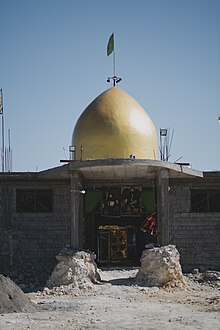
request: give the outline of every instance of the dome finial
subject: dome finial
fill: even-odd
[[[111,83],[111,79],[113,82],[113,86],[117,86],[115,85],[121,81],[123,79],[114,75],[113,77],[108,77],[107,82],[110,83]]]
[[[115,69],[115,53],[114,38],[114,34],[113,32],[109,39],[107,46],[107,56],[109,56],[112,52],[113,54],[113,77],[108,77],[107,82],[111,83],[111,79],[113,82],[113,86],[117,86],[115,85],[120,82],[122,80],[121,78],[116,76]]]

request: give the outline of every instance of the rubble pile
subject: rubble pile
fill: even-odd
[[[168,245],[166,246],[158,247],[154,247],[144,250],[140,259],[141,263],[141,267],[136,276],[137,282],[143,285],[148,286],[157,286],[159,287],[168,285],[181,287],[186,285],[186,283],[182,271],[181,266],[179,262],[180,256],[178,251],[174,245]]]
[[[64,294],[68,294],[70,290],[86,291],[92,289],[94,283],[98,283],[100,280],[100,276],[98,272],[97,266],[95,262],[96,255],[93,252],[77,251],[65,248],[61,252],[57,257],[58,263],[54,269],[48,281],[44,290],[48,294],[55,292],[58,294],[60,292]]]
[[[218,271],[208,270],[201,272],[200,273],[199,269],[195,269],[191,272],[193,273],[186,274],[187,278],[194,281],[195,282],[204,285],[208,285],[211,287],[220,289],[220,272]]]
[[[2,275],[0,275],[0,312],[1,314],[5,313],[26,312],[34,312],[37,310],[37,306],[34,305],[19,287],[12,281],[8,278],[7,278]]]
[[[36,291],[34,292],[41,290],[45,287],[46,283],[54,268],[56,263],[55,263],[53,259],[51,262],[45,262],[38,260],[39,261],[34,261],[27,263],[25,263],[19,266],[13,268],[7,271],[3,272],[4,277],[8,277],[19,286],[22,290],[22,291],[26,293]]]

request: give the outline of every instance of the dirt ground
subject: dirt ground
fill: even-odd
[[[32,313],[20,313],[0,314],[0,330],[14,329],[18,330],[31,329],[35,330],[43,329],[138,329],[156,330],[157,329],[206,329],[216,330],[220,329],[220,289],[219,285],[212,286],[206,283],[201,284],[186,278],[187,282],[187,287],[177,288],[168,286],[167,288],[149,287],[138,286],[134,278],[137,272],[136,268],[130,269],[111,269],[101,271],[101,275],[102,283],[94,285],[93,289],[82,294],[78,292],[61,290],[57,291],[44,290],[43,292],[34,292],[26,294],[38,306],[39,311]]]

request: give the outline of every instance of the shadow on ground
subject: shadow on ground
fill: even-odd
[[[34,262],[15,266],[17,267],[12,268],[9,270],[2,273],[5,277],[8,277],[14,282],[21,288],[23,292],[27,293],[32,292],[42,291],[46,284],[56,264],[56,260],[52,260],[51,262]]]

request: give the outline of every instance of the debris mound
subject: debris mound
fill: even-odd
[[[33,260],[31,261],[25,261],[20,265],[13,265],[13,269],[11,266],[10,270],[5,271],[3,274],[6,277],[8,277],[21,288],[23,292],[28,293],[35,291],[42,291],[56,264],[56,260],[51,260],[47,261],[43,260]]]
[[[89,290],[93,288],[93,284],[97,283],[101,280],[98,271],[95,261],[96,256],[93,252],[77,251],[65,248],[60,253],[56,258],[58,260],[58,264],[55,267],[48,281],[47,282],[47,286],[44,290],[49,293],[48,289],[59,291],[57,288],[59,287],[64,294],[71,290],[85,291]]]
[[[207,270],[202,272],[199,271],[199,269],[193,269],[192,273],[187,274],[187,278],[193,281],[202,285],[207,285],[213,288],[215,288],[220,289],[220,271],[211,270]]]
[[[1,314],[5,313],[26,312],[33,312],[37,311],[37,306],[34,305],[19,287],[12,281],[8,278],[3,276],[4,275],[0,275],[0,312]]]
[[[147,286],[156,286],[160,287],[162,286],[167,287],[169,286],[174,287],[178,287],[185,286],[186,284],[182,271],[181,266],[179,262],[180,256],[178,251],[174,245],[169,245],[165,246],[159,247],[154,247],[144,250],[140,259],[141,263],[141,267],[136,276],[136,279],[138,282]]]

